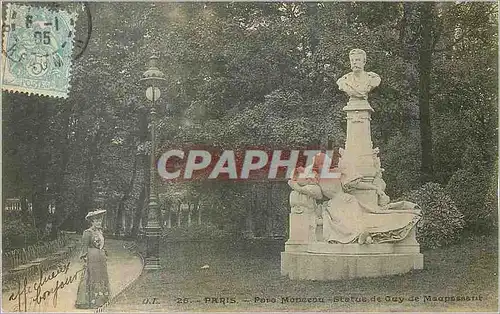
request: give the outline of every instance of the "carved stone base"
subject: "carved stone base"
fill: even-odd
[[[306,252],[316,254],[344,254],[363,255],[386,254],[398,254],[403,253],[407,254],[409,253],[416,254],[420,253],[420,249],[419,245],[407,246],[409,245],[397,245],[389,243],[360,245],[358,244],[331,244],[323,242],[319,242],[315,243],[310,243],[307,248]]]
[[[423,255],[419,253],[360,254],[324,253],[296,252],[285,252],[281,252],[281,274],[295,280],[316,280],[320,281],[337,280],[367,277],[376,277],[400,274],[403,274],[415,269],[423,269]]]
[[[332,244],[324,242],[313,242],[288,240],[285,245],[285,252],[281,252],[281,274],[291,279],[306,280],[335,280],[365,277],[375,277],[407,273],[412,270],[423,269],[423,256],[420,252],[420,246],[416,239],[415,228],[413,228],[404,240],[393,243],[367,244]]]
[[[306,252],[308,248],[310,243],[307,241],[301,241],[293,240],[289,239],[285,244],[285,251],[288,252]]]
[[[304,213],[300,214],[294,213],[289,214],[289,241],[296,242],[302,242],[309,243],[314,241],[316,236],[315,234],[316,226],[316,221],[315,217],[313,213]]]

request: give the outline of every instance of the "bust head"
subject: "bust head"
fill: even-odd
[[[352,71],[355,72],[360,72],[364,71],[364,67],[366,63],[366,53],[364,50],[360,49],[354,49],[350,51],[349,56]]]

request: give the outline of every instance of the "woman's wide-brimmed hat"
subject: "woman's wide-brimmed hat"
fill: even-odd
[[[104,215],[106,212],[106,210],[98,209],[97,210],[91,211],[86,215],[85,219],[88,220],[91,218],[95,218]]]

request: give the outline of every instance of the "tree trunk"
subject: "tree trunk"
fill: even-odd
[[[266,233],[267,237],[271,238],[273,235],[274,215],[274,211],[275,209],[273,205],[273,200],[274,182],[269,182],[271,183],[268,183],[267,195],[266,222]]]
[[[433,176],[432,136],[430,109],[430,91],[431,81],[432,59],[432,37],[433,9],[434,3],[420,3],[421,45],[419,51],[418,74],[419,72],[419,92],[418,96],[420,119],[421,153],[422,154],[421,165],[421,184],[432,180]]]
[[[124,228],[123,230],[124,225],[123,222],[125,206],[125,202],[128,197],[125,193],[121,199],[117,208],[117,210],[115,224],[113,232],[114,234],[119,236],[123,234],[124,232]]]
[[[202,223],[202,212],[200,204],[198,204],[198,225],[201,225]]]
[[[47,103],[41,103],[36,110],[36,114],[39,120],[39,124],[35,125],[38,129],[38,135],[36,144],[39,154],[34,162],[34,168],[32,169],[34,174],[33,186],[32,191],[33,191],[32,200],[32,213],[37,231],[44,230],[47,222],[48,216],[47,185],[47,172],[49,169],[49,165],[50,157],[45,148],[46,144],[45,142],[47,130],[46,126],[48,105]]]
[[[138,161],[139,159],[137,155],[135,153],[134,158],[134,162],[132,172],[133,170],[132,175],[124,193],[119,203],[117,211],[117,217],[115,227],[115,233],[120,234],[123,230],[124,225],[123,220],[124,217],[125,203],[130,197],[131,192],[132,192],[135,181],[137,170]],[[133,147],[132,152],[135,152],[135,147]]]
[[[418,7],[419,3],[411,2],[402,2],[403,9],[403,13],[401,19],[399,23],[399,41],[401,54],[404,60],[413,63],[418,56],[418,38],[420,31],[420,20]]]
[[[97,172],[98,166],[98,144],[102,133],[98,130],[96,134],[92,140],[89,146],[89,155],[87,161],[87,165],[85,173],[85,184],[83,190],[81,201],[79,208],[79,214],[75,222],[77,229],[80,233],[84,230],[85,224],[80,223],[84,220],[86,215],[93,206],[93,196],[94,182],[95,176]]]
[[[408,67],[407,71],[409,83],[413,91],[417,94],[419,110],[419,121],[421,144],[421,175],[420,179],[422,183],[432,180],[433,174],[432,137],[430,105],[430,94],[432,63],[433,45],[433,27],[434,19],[433,10],[436,3],[426,2],[422,3],[410,2],[403,3],[403,14],[400,24],[400,37],[401,53]]]
[[[40,231],[45,229],[46,224],[48,216],[48,204],[46,200],[45,186],[45,176],[43,175],[40,179],[35,182],[34,191],[32,197],[32,212],[35,228]]]
[[[64,118],[63,120],[64,128],[62,134],[64,135],[64,139],[61,142],[60,150],[61,158],[59,166],[59,173],[56,178],[55,183],[55,223],[53,228],[53,232],[58,232],[62,224],[64,223],[71,213],[70,209],[64,208],[64,196],[65,186],[64,182],[66,173],[70,158],[70,140],[69,129],[72,106],[67,106],[63,111]]]
[[[182,205],[181,207],[180,205],[178,209],[177,222],[177,227],[180,227],[181,223]]]
[[[249,238],[253,238],[254,236],[253,216],[253,209],[250,202],[249,206],[247,208],[246,224],[245,229],[246,236]]]

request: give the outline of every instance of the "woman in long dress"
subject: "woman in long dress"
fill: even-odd
[[[91,227],[83,232],[81,252],[80,257],[85,264],[85,270],[84,275],[78,287],[77,298],[75,306],[78,308],[97,308],[105,304],[109,299],[110,294],[109,283],[106,260],[106,252],[104,249],[104,238],[102,232],[102,222],[106,210],[96,210],[88,213],[86,219],[91,223]]]

